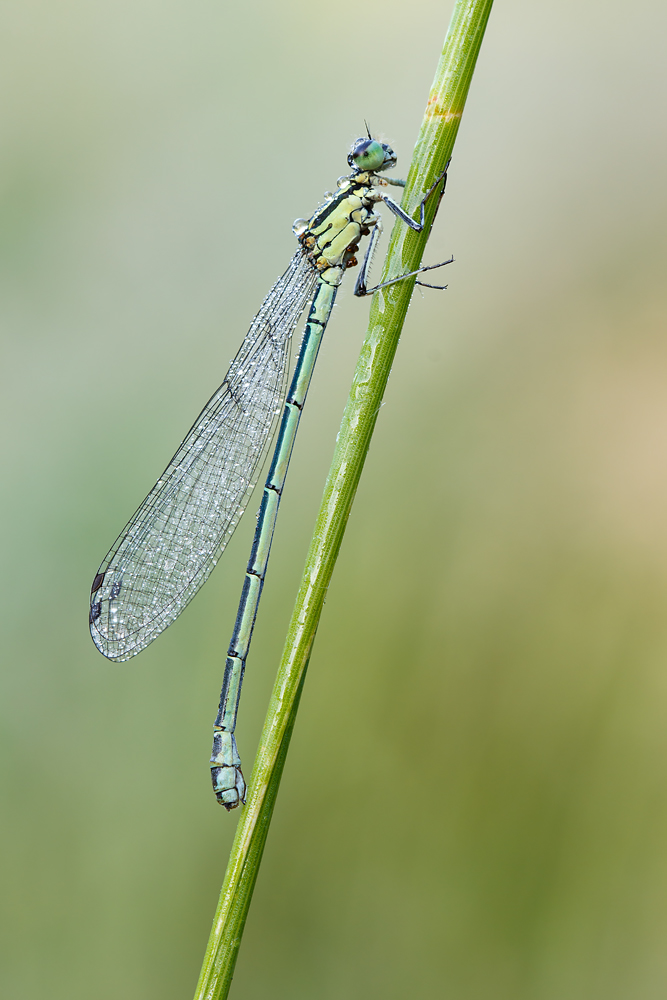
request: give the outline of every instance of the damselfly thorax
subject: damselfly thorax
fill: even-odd
[[[367,171],[356,175],[339,179],[339,190],[326,201],[309,220],[296,220],[294,231],[323,280],[332,285],[339,285],[346,269],[358,263],[355,253],[359,250],[359,240],[370,234],[372,228],[380,223],[380,216],[375,213],[374,209],[381,196],[373,183],[373,175]]]

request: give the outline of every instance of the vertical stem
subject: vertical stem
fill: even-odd
[[[373,296],[367,334],[359,357],[325,489],[249,785],[247,804],[241,814],[194,1000],[221,1000],[228,995],[239,947],[269,827],[321,611],[354,498],[414,286],[414,278],[388,286]],[[450,158],[493,0],[457,0],[415,148],[402,203],[407,211],[414,209]],[[426,207],[426,227],[419,235],[398,221],[393,230],[382,280],[414,270],[420,265],[438,199],[432,197]]]

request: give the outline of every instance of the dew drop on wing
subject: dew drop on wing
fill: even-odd
[[[118,597],[120,593],[122,585],[122,580],[120,581],[116,581],[112,586],[110,593],[110,601]]]

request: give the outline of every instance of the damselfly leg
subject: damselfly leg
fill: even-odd
[[[423,266],[416,270],[396,277],[369,288],[366,284],[368,273],[378,241],[382,232],[382,222],[378,215],[372,220],[374,224],[369,243],[355,286],[354,294],[359,297],[370,295],[382,288],[424,272],[441,267],[453,262],[454,257],[435,265]],[[425,224],[425,206],[440,184],[442,185],[431,224],[432,226],[439,209],[445,190],[450,159],[445,167],[419,203],[420,220],[418,223],[409,215],[393,199],[378,190],[378,197],[394,215],[416,232],[422,232]],[[415,283],[434,289],[445,290],[448,286],[438,286],[418,281]],[[397,179],[383,178],[383,182],[398,183]],[[405,186],[405,181],[401,181],[401,186]]]

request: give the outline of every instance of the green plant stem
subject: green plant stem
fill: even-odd
[[[368,329],[359,357],[307,559],[250,781],[247,804],[241,813],[199,981],[194,1000],[220,1000],[227,997],[276,798],[308,664],[325,597],[359,481],[414,286],[413,278],[383,288],[373,296]],[[449,161],[493,0],[457,0],[408,174],[402,205],[407,210],[416,206]],[[424,231],[418,235],[399,221],[393,228],[382,280],[419,268],[436,208],[436,196],[428,201]]]

